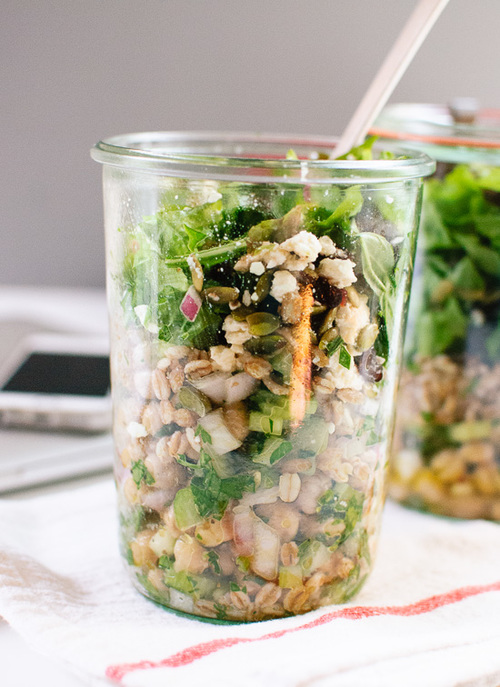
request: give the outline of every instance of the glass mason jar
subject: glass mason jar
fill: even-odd
[[[382,159],[329,161],[335,140],[233,135],[146,133],[117,137],[98,143],[91,155],[103,165],[116,470],[123,554],[135,585],[143,594],[172,609],[217,620],[250,621],[301,613],[323,605],[345,601],[359,589],[370,570],[384,498],[384,476],[416,229],[420,214],[422,177],[433,172],[435,164],[425,155],[384,155]]]
[[[437,161],[436,174],[425,182],[421,232],[419,237],[400,392],[389,491],[394,498],[414,507],[445,515],[466,518],[500,519],[500,115],[500,111],[461,112],[461,107],[400,104],[386,108],[373,132],[389,139],[398,139],[415,150],[424,151]]]

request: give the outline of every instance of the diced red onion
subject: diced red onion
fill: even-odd
[[[199,424],[210,434],[212,447],[217,454],[222,455],[231,451],[235,450],[241,446],[241,440],[237,439],[230,431],[225,423],[221,409],[209,413],[199,420]]]
[[[192,322],[196,319],[202,304],[200,296],[194,287],[195,286],[190,286],[183,299],[180,306],[180,310],[187,319]]]
[[[230,376],[230,373],[224,372],[215,372],[198,379],[189,379],[190,383],[196,388],[204,393],[211,400],[215,403],[221,405],[226,399],[226,383]]]
[[[254,522],[256,518],[255,514],[249,509],[247,509],[242,512],[236,513],[235,512],[233,522],[233,536],[235,549],[238,555],[243,556],[252,556],[254,549]]]
[[[258,575],[267,580],[273,580],[277,577],[280,547],[280,538],[277,532],[259,518],[255,518],[254,525],[254,551],[251,563],[252,570]]]

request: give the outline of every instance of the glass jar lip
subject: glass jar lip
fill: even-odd
[[[335,137],[236,132],[194,131],[154,131],[120,135],[106,138],[95,144],[91,151],[92,158],[101,163],[135,171],[178,176],[246,181],[254,183],[270,182],[291,183],[371,183],[396,181],[427,176],[433,173],[435,164],[426,154],[391,144],[377,145],[373,149],[388,150],[394,154],[395,159],[355,160],[316,159],[312,153],[331,153],[337,142]],[[291,148],[296,151],[299,159],[286,159],[286,151]],[[255,148],[251,155],[248,147]],[[263,149],[274,152],[264,154]]]
[[[479,109],[473,122],[455,122],[448,106],[443,104],[417,103],[395,103],[385,107],[370,130],[371,134],[384,139],[389,139],[397,141],[409,141],[446,147],[463,147],[483,149],[500,149],[500,109],[490,108]]]

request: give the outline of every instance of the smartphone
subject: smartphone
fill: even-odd
[[[19,342],[12,354],[0,368],[0,425],[24,428],[94,432],[108,431],[111,427],[111,410],[109,356],[109,346],[107,338],[43,333],[26,337]]]

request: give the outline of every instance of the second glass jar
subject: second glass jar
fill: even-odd
[[[466,518],[500,519],[500,110],[463,111],[458,107],[401,104],[388,107],[379,119],[373,132],[426,152],[438,162],[435,176],[425,181],[424,200],[405,349],[405,359],[397,405],[398,410],[389,491],[392,496],[408,505],[444,515]]]

